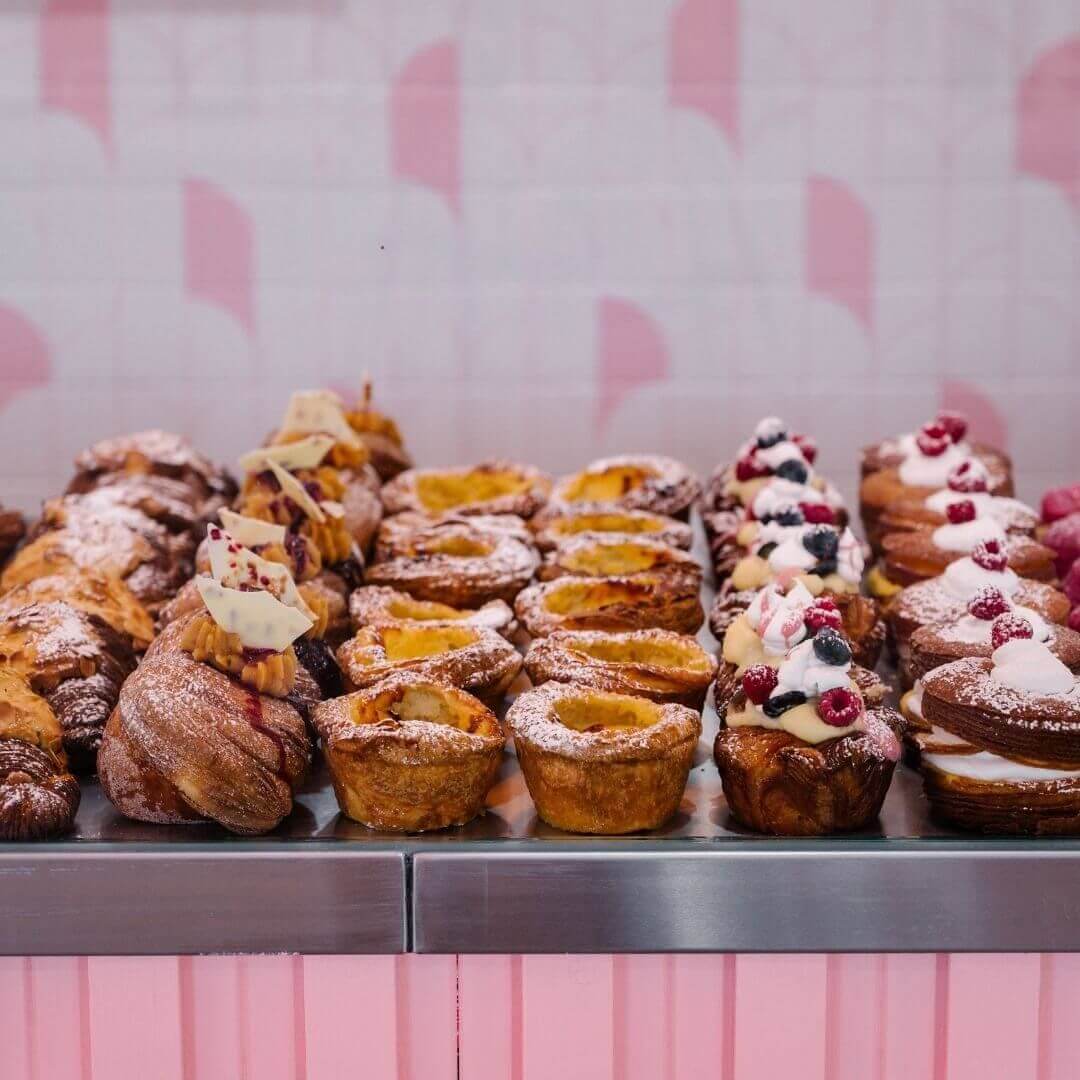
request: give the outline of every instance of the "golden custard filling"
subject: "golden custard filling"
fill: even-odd
[[[472,707],[436,685],[408,686],[402,691],[392,690],[378,696],[374,702],[357,702],[353,707],[352,718],[356,724],[370,724],[393,725],[414,721],[438,724],[456,728],[471,734],[495,735],[501,730],[495,717],[488,710]]]
[[[258,692],[280,698],[288,696],[295,684],[297,665],[295,651],[291,645],[283,652],[278,653],[268,650],[246,650],[238,635],[229,633],[221,628],[208,613],[200,613],[187,623],[179,645],[197,661],[208,663],[223,673],[232,675]]]
[[[619,465],[610,467],[598,472],[582,472],[573,477],[563,489],[562,496],[568,502],[605,502],[616,501],[632,491],[636,490],[658,475],[655,471],[642,466],[630,465]]]
[[[461,610],[438,602],[396,598],[389,602],[386,609],[387,613],[391,618],[407,621],[454,621],[467,619],[474,613],[467,610]]]
[[[780,577],[772,568],[767,560],[757,555],[750,555],[739,560],[731,574],[731,585],[737,591],[748,591],[760,589]],[[803,583],[812,595],[817,596],[826,591],[838,594],[855,593],[859,591],[858,585],[850,582],[837,573],[831,573],[823,577],[809,572],[801,572],[792,576],[790,580],[797,580]]]
[[[593,733],[602,731],[637,730],[651,727],[661,720],[661,710],[655,703],[642,699],[613,695],[583,693],[579,696],[563,698],[557,701],[554,707],[555,718],[565,727],[580,733]]]
[[[550,527],[555,534],[568,536],[586,532],[617,533],[632,535],[656,533],[663,531],[665,525],[662,519],[655,517],[639,517],[612,513],[610,514],[585,514],[556,520]]]
[[[563,555],[558,559],[561,566],[573,572],[599,576],[625,576],[654,568],[662,560],[662,553],[643,546],[633,544],[596,545]]]
[[[766,654],[761,639],[753,629],[746,615],[742,614],[733,621],[725,633],[722,648],[722,658],[725,662],[734,664],[740,673],[748,667],[761,662],[777,669],[784,659],[784,654]]]
[[[415,479],[415,488],[417,497],[425,509],[433,513],[443,513],[465,506],[492,501],[502,497],[525,493],[531,486],[531,480],[519,472],[511,470],[470,470],[466,472],[425,473]]]
[[[701,649],[668,641],[648,642],[644,641],[596,640],[571,639],[567,644],[574,651],[604,662],[648,665],[703,672],[708,671],[710,667],[707,656]]]
[[[641,602],[646,590],[640,587],[636,588],[628,584],[604,581],[590,582],[573,581],[554,588],[545,596],[544,604],[548,611],[558,615],[567,615],[596,612],[620,603],[636,604]]]
[[[493,545],[470,536],[458,534],[451,534],[446,536],[438,537],[434,540],[422,542],[418,547],[418,551],[424,555],[433,555],[437,554],[461,558],[480,558],[489,556],[495,550]]]
[[[4,739],[15,739],[36,747],[52,756],[59,763],[64,763],[65,757],[62,745],[62,729],[52,709],[44,698],[34,692],[25,678],[11,670],[0,667],[0,729],[4,730]]]
[[[467,647],[475,643],[480,635],[473,628],[464,626],[460,627],[452,626],[438,627],[385,626],[380,633],[382,648],[387,660],[391,662],[408,661],[450,652]],[[374,656],[365,662],[378,662]]]

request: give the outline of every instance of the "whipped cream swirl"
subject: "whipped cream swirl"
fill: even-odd
[[[1029,639],[1012,639],[996,649],[992,655],[991,679],[995,682],[1016,690],[1043,696],[1054,695],[1076,694],[1080,688],[1080,682],[1063,662],[1054,656],[1045,643]]]
[[[978,565],[971,556],[967,556],[949,564],[941,576],[944,587],[955,596],[965,601],[969,600],[982,589],[988,586],[998,589],[1007,597],[1015,595],[1020,587],[1020,579],[1014,571],[1007,567],[1000,571],[987,569]]]

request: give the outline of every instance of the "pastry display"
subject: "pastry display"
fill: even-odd
[[[26,531],[26,526],[21,514],[16,511],[6,509],[0,503],[0,565],[2,565],[24,536]]]
[[[957,828],[1001,834],[1066,835],[1080,834],[1080,679],[1043,643],[1029,636],[1011,636],[1019,628],[1014,626],[1009,634],[1000,634],[991,656],[961,659],[935,669],[923,677],[922,712],[930,732],[916,736],[921,750],[920,764],[926,796],[936,818]]]
[[[517,617],[532,637],[542,637],[556,630],[589,630],[622,631],[656,628],[671,630],[684,634],[695,634],[704,622],[704,613],[700,600],[698,583],[691,578],[667,576],[645,572],[634,575],[599,578],[568,576],[530,586],[519,594],[514,605]]]
[[[522,667],[522,657],[507,640],[495,631],[462,623],[430,625],[397,622],[364,626],[338,649],[337,658],[351,689],[370,688],[389,676],[405,671],[412,671],[429,679],[462,689],[488,703],[498,702]]]
[[[397,424],[390,418],[372,407],[372,381],[366,377],[360,398],[352,408],[346,411],[346,419],[367,448],[371,464],[382,482],[387,482],[399,474],[413,467],[413,460],[405,446],[403,438]]]
[[[428,600],[456,607],[475,608],[497,598],[510,603],[531,579],[540,561],[535,549],[515,531],[474,524],[466,518],[432,522],[429,527],[394,536],[394,541],[380,540],[376,560],[365,572],[364,583],[391,587],[408,593],[421,600]]]
[[[877,817],[900,755],[901,718],[889,709],[869,709],[852,675],[852,649],[836,625],[822,625],[809,637],[791,647],[777,667],[763,661],[745,668],[729,701],[717,701],[722,723],[713,749],[729,808],[737,821],[757,831],[782,835],[816,835],[865,827]],[[787,611],[778,632],[783,637],[788,631]]]
[[[553,827],[574,833],[619,834],[659,828],[678,810],[702,727],[698,712],[677,704],[659,704],[644,698],[611,693],[580,685],[549,682],[518,696],[507,715],[521,769],[539,817]]]
[[[701,490],[699,479],[683,464],[673,459],[655,455],[623,455],[594,461],[581,471],[559,479],[551,493],[551,505],[560,512],[565,508],[587,510],[594,513],[600,510],[642,510],[684,521],[688,520],[690,507],[697,501]]]
[[[716,674],[717,663],[692,637],[660,628],[618,633],[595,631],[558,631],[532,642],[526,654],[524,664],[533,685],[539,685],[551,681],[589,687],[611,693],[643,697],[660,704],[675,703],[702,711],[706,693]]]
[[[448,514],[435,517],[413,511],[407,511],[382,519],[375,541],[373,561],[379,562],[414,553],[414,540],[418,534],[438,535],[430,531],[448,529],[455,527],[474,530],[482,534],[503,534],[532,549],[537,545],[528,524],[518,516],[511,514],[472,515]]]
[[[657,541],[613,534],[609,535],[585,535],[570,539],[545,555],[537,573],[539,579],[545,581],[565,576],[594,577],[630,577],[643,572],[659,576],[684,577],[692,581],[700,588],[703,573],[699,563],[686,552]]]
[[[480,813],[502,758],[505,736],[497,716],[472,695],[414,672],[394,672],[370,688],[321,704],[313,717],[321,737],[339,806],[346,816],[373,829],[419,832],[464,824]]]
[[[410,511],[438,517],[448,514],[469,515],[479,514],[488,515],[510,514],[525,519],[532,517],[547,501],[551,488],[551,478],[532,466],[506,461],[488,461],[469,467],[449,469],[412,469],[398,475],[382,488],[382,500],[387,515]]]
[[[475,609],[454,607],[431,601],[419,600],[407,593],[384,586],[365,586],[354,591],[349,598],[348,605],[353,629],[381,623],[401,623],[421,625],[450,625],[463,624],[493,630],[509,638],[518,627],[513,611],[503,600],[492,600]]]
[[[560,505],[548,505],[530,520],[530,525],[534,531],[536,546],[543,552],[551,551],[566,541],[582,535],[606,535],[615,534],[649,539],[688,551],[692,544],[693,532],[689,524],[664,515],[642,510],[573,508]]]
[[[258,557],[219,527],[211,527],[209,541],[212,574],[196,579],[204,607],[171,622],[157,638],[134,674],[125,682],[98,753],[98,771],[104,793],[122,814],[139,820],[166,823],[216,822],[239,835],[268,832],[291,810],[293,795],[306,773],[312,750],[302,712],[313,706],[319,692],[299,664],[293,644],[315,623],[286,566]]]

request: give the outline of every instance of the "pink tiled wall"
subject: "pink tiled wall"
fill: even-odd
[[[264,433],[290,388],[303,384],[355,385],[369,368],[423,460],[462,460],[505,451],[560,469],[602,451],[648,446],[681,455],[703,469],[728,452],[756,414],[775,409],[820,435],[830,470],[850,488],[856,442],[919,420],[942,400],[969,406],[983,432],[1006,439],[1019,458],[1021,491],[1031,498],[1080,460],[1080,121],[1080,8],[1075,0],[449,0],[214,0],[12,0],[0,13],[0,496],[28,506],[63,482],[74,450],[104,432],[156,423],[185,428],[212,453],[232,456]]]

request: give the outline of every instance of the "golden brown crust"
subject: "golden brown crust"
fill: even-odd
[[[521,768],[539,817],[551,826],[571,832],[613,835],[659,828],[677,811],[702,728],[699,714],[677,704],[657,704],[644,699],[553,682],[519,695],[507,714]]]
[[[918,679],[930,671],[956,660],[972,657],[990,657],[993,650],[992,642],[972,642],[963,640],[952,632],[949,624],[921,627],[911,635],[908,665],[911,679]],[[1080,671],[1080,634],[1066,627],[1051,624],[1048,628],[1051,635],[1046,643],[1052,654],[1075,672]]]
[[[686,552],[657,541],[615,534],[606,536],[590,535],[569,539],[545,556],[537,574],[539,579],[545,581],[565,576],[592,577],[626,577],[642,573],[663,576],[686,577],[700,588],[703,575],[700,565]]]
[[[714,754],[732,816],[746,826],[760,832],[791,836],[821,835],[866,827],[877,818],[891,781],[899,750],[894,730],[903,728],[903,720],[890,710],[872,710],[867,713],[868,729],[810,746],[787,732],[756,727],[722,727],[714,743]]]
[[[906,586],[941,575],[948,565],[966,556],[969,552],[944,550],[933,543],[931,531],[923,530],[885,535],[881,541],[883,567],[887,577],[898,585]],[[1023,535],[1012,534],[1007,536],[1003,546],[1008,558],[1009,567],[1023,578],[1040,581],[1055,581],[1056,575],[1053,550]]]
[[[639,455],[623,455],[595,460],[579,472],[558,479],[551,496],[551,505],[594,511],[602,508],[639,509],[687,521],[691,507],[699,497],[701,489],[700,481],[686,465],[672,458],[645,454]]]
[[[394,673],[372,687],[318,706],[313,719],[321,736],[339,805],[345,815],[373,829],[418,832],[463,824],[480,813],[500,763],[506,736],[496,716],[475,697],[411,672]]]
[[[498,702],[522,667],[521,657],[511,644],[494,631],[466,625],[423,626],[414,624],[391,623],[365,626],[337,650],[337,659],[352,688],[363,689],[374,685],[388,676],[403,671],[413,671],[429,679],[462,689],[487,702]]]
[[[437,517],[450,513],[461,515],[487,515],[512,514],[527,520],[546,503],[551,487],[551,478],[533,466],[495,459],[466,468],[440,469],[412,469],[400,474],[384,486],[381,493],[385,512],[390,515],[410,511]]]
[[[417,598],[459,607],[475,608],[495,599],[511,602],[533,576],[539,561],[535,550],[507,531],[478,528],[464,520],[434,524],[430,528],[411,532],[407,539],[395,539],[394,556],[372,564],[365,573],[366,584],[389,586],[409,593]]]
[[[43,839],[64,833],[72,827],[80,801],[80,790],[78,782],[55,757],[29,744],[0,736],[0,841],[7,842]]]
[[[972,454],[981,460],[989,472],[992,480],[991,487],[994,494],[1012,495],[1012,462],[1006,453],[980,441],[970,443]],[[865,477],[883,469],[896,469],[902,464],[903,456],[899,448],[898,439],[893,437],[863,448],[860,457],[860,466],[861,476]]]
[[[657,628],[623,633],[611,633],[599,631],[559,631],[532,642],[525,657],[525,667],[534,686],[552,681],[589,687],[608,692],[643,697],[658,703],[676,703],[701,711],[707,690],[716,673],[716,662],[692,637]]]
[[[550,504],[531,519],[530,526],[534,530],[536,546],[543,552],[552,550],[571,539],[581,536],[623,535],[652,540],[688,551],[692,545],[693,533],[689,525],[672,517],[643,510],[574,508],[567,506]]]
[[[349,612],[354,630],[372,624],[397,622],[424,625],[465,624],[493,630],[509,638],[518,627],[512,609],[504,600],[493,600],[477,608],[458,608],[429,601],[419,600],[405,592],[383,586],[366,586],[353,591],[349,599]]]
[[[505,534],[530,548],[535,546],[533,535],[524,520],[514,514],[476,515],[448,514],[436,517],[410,511],[385,518],[381,522],[376,539],[373,558],[376,563],[415,553],[415,543],[418,537],[434,535],[439,531],[457,526],[474,530],[480,535]]]
[[[546,636],[556,630],[587,630],[628,631],[655,627],[694,635],[704,622],[704,612],[700,602],[699,590],[693,582],[684,578],[673,579],[651,574],[640,574],[630,578],[605,578],[563,577],[553,581],[536,584],[522,591],[515,602],[515,612],[532,637]]]
[[[405,447],[402,435],[395,421],[391,418],[371,407],[370,385],[366,385],[361,399],[352,410],[346,413],[346,419],[368,450],[371,463],[382,481],[386,482],[403,472],[413,467],[413,459]]]
[[[5,561],[21,540],[25,534],[26,528],[25,522],[21,514],[13,510],[6,510],[0,504],[0,566]]]
[[[249,835],[270,831],[292,809],[292,796],[306,772],[312,749],[302,717],[289,702],[257,694],[229,676],[195,660],[178,646],[187,620],[181,618],[158,637],[137,671],[126,681],[99,752],[98,769],[104,793],[122,813],[138,820],[157,822],[190,822],[214,820],[235,833]]]
[[[888,506],[879,518],[881,536],[896,533],[934,529],[947,523],[946,515],[930,509],[925,504],[925,498],[904,497]],[[1009,514],[1002,514],[1002,522],[1006,532],[1033,537],[1038,523],[1038,514],[1018,502]],[[956,500],[964,499],[964,494],[956,493]]]

